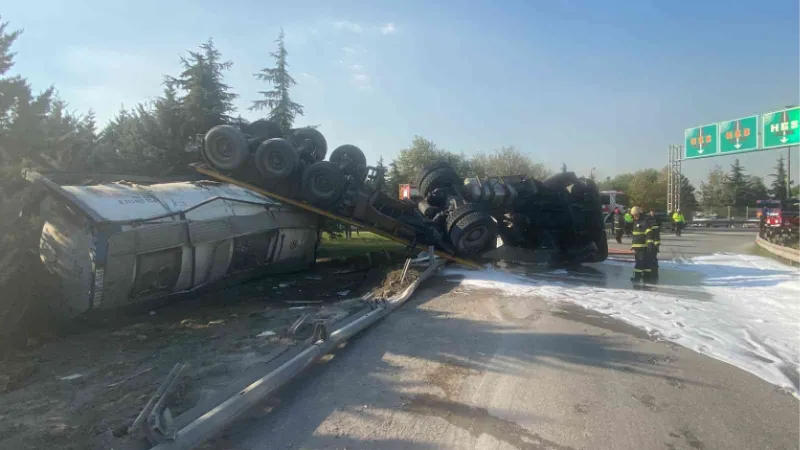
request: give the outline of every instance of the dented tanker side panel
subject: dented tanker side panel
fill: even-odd
[[[96,209],[92,214],[110,222],[92,225],[79,211],[70,221],[57,214],[49,220],[42,237],[42,259],[47,267],[63,280],[64,314],[74,315],[93,309],[110,309],[196,289],[232,276],[258,270],[279,273],[308,269],[316,258],[316,239],[319,220],[315,215],[281,205],[239,187],[212,183],[168,183],[143,187],[124,183],[114,183],[109,185],[87,186],[64,186],[84,204]],[[59,208],[69,211],[64,201]],[[81,255],[65,258],[62,254]],[[95,249],[94,238],[100,242]]]

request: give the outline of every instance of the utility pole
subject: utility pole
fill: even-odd
[[[683,155],[683,146],[679,145],[670,145],[669,148],[668,184],[667,203],[667,210],[673,212],[680,208],[682,178],[681,169],[681,162]]]
[[[787,183],[786,187],[787,193],[787,199],[791,199],[791,147],[787,147]]]

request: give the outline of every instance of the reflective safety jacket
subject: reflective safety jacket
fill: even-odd
[[[685,221],[683,214],[677,212],[673,214],[672,219],[675,223],[684,223]]]
[[[659,246],[661,242],[660,239],[660,231],[661,221],[656,217],[649,216],[648,218],[650,222],[650,227],[649,227],[652,232],[652,236],[655,246]]]
[[[634,221],[633,216],[628,212],[626,212],[624,216],[624,219],[626,223],[633,223]]]
[[[641,217],[635,222],[632,239],[632,250],[644,250],[650,245],[654,245],[653,232],[650,221],[645,217]]]

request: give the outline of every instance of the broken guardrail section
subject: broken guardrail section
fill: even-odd
[[[143,433],[154,446],[151,450],[185,450],[194,448],[214,436],[247,411],[299,374],[324,355],[328,353],[341,343],[372,325],[398,308],[410,298],[420,284],[436,273],[448,261],[435,257],[431,248],[428,266],[415,281],[399,294],[389,299],[375,299],[366,310],[335,330],[330,331],[321,323],[316,324],[314,335],[305,346],[301,346],[288,357],[280,358],[271,370],[236,393],[201,415],[196,414],[188,420],[179,416],[173,420],[165,416],[155,407],[146,408],[134,424],[147,429]],[[180,369],[177,364],[153,398],[163,399],[170,387],[179,376]],[[172,422],[172,426],[164,426],[167,421]],[[144,420],[142,416],[147,416],[150,420]],[[159,400],[153,400],[157,407]],[[151,420],[154,416],[160,420]]]

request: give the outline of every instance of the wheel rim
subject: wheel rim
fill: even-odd
[[[323,174],[316,174],[313,179],[313,186],[314,190],[318,195],[323,196],[328,196],[332,192],[333,188],[332,184],[328,178],[328,177]]]
[[[233,159],[234,153],[229,141],[223,137],[218,137],[214,142],[212,149],[212,153],[215,158],[221,161],[229,161]]]
[[[267,158],[267,163],[270,168],[274,170],[279,171],[283,170],[286,166],[286,160],[280,152],[271,152]]]
[[[486,225],[482,225],[466,230],[466,231],[461,239],[461,246],[468,254],[483,249],[487,242],[487,237],[489,233]]]

